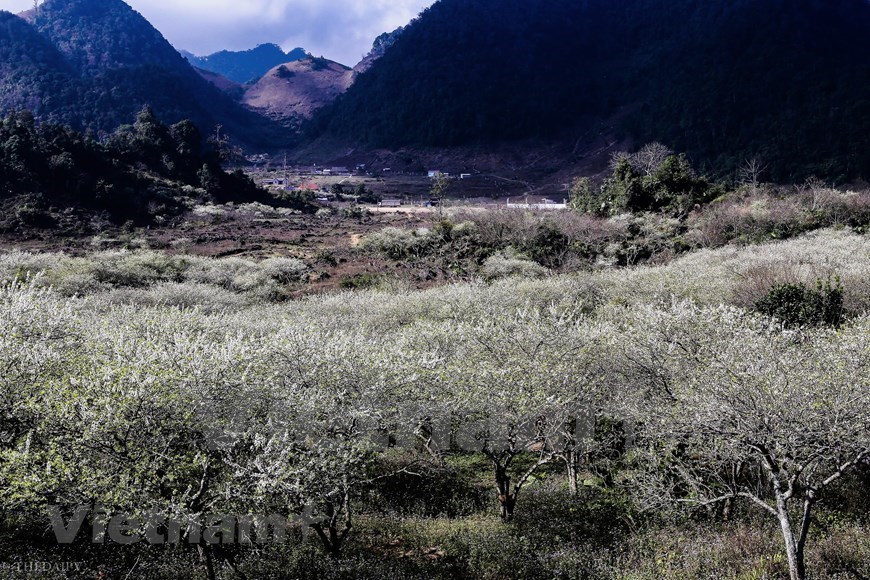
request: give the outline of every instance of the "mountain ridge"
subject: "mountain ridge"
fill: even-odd
[[[705,170],[720,176],[733,172],[742,161],[755,155],[765,160],[771,178],[787,181],[815,175],[838,181],[870,175],[870,82],[870,4],[865,0],[710,0],[626,0],[617,4],[602,0],[441,0],[423,12],[368,71],[308,126],[308,141],[341,141],[368,149],[453,148],[536,139],[578,141],[596,124],[615,121],[612,141],[663,142],[675,150],[686,152]]]
[[[202,78],[147,20],[121,0],[48,0],[40,5],[38,16],[32,12],[21,17],[7,12],[3,14],[5,40],[0,51],[0,67],[4,72],[0,90],[0,110],[32,109],[39,119],[99,133],[107,133],[128,122],[146,105],[151,106],[159,118],[169,124],[190,118],[207,134],[218,124],[242,143],[258,146],[291,145],[290,136],[276,124],[244,108]],[[37,58],[19,58],[23,54],[34,54]]]
[[[188,51],[179,51],[194,67],[217,74],[241,85],[254,83],[274,67],[309,57],[308,53],[303,49],[298,47],[286,53],[279,45],[272,43],[265,43],[251,49],[242,51],[235,51],[223,50],[207,56],[198,56]]]

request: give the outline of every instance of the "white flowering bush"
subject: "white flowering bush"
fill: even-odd
[[[549,272],[547,268],[521,255],[513,254],[509,252],[497,252],[485,261],[481,270],[481,275],[486,279],[491,280],[508,277],[537,278],[546,276]]]
[[[226,221],[228,218],[228,211],[226,207],[209,204],[207,205],[201,205],[194,207],[191,213],[194,218],[200,220],[215,223]]]
[[[458,481],[489,497],[491,509],[462,522],[466,528],[483,535],[499,516],[517,526],[515,540],[533,533],[532,543],[572,521],[595,493],[646,509],[669,510],[675,505],[744,506],[768,515],[788,565],[799,571],[820,561],[811,551],[822,531],[812,517],[865,460],[870,446],[870,343],[868,238],[843,231],[825,231],[778,244],[702,251],[660,266],[459,283],[421,291],[399,288],[332,293],[279,303],[265,299],[305,279],[308,269],[298,258],[210,259],[148,251],[99,252],[87,257],[0,252],[0,508],[24,522],[42,522],[50,502],[67,510],[95,502],[135,515],[155,508],[187,522],[208,513],[306,513],[318,543],[333,557],[356,553],[347,547],[378,513],[358,517],[378,488],[390,481],[403,494],[465,493]],[[787,328],[750,310],[744,294],[765,269],[772,277],[839,274],[850,313],[840,328]],[[202,559],[230,557],[201,542]],[[536,517],[554,525],[521,528]]]
[[[414,230],[409,230],[393,227],[387,227],[369,234],[363,238],[360,244],[360,248],[379,252],[393,259],[401,260],[424,255],[435,241],[434,237],[431,231],[425,228],[421,228]]]

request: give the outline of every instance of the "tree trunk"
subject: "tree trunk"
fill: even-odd
[[[578,421],[576,417],[572,417],[565,422],[565,440],[563,449],[565,449],[563,456],[566,466],[569,489],[570,493],[575,496],[579,494],[579,489],[578,474],[581,461],[581,456],[577,448],[577,438]]]
[[[345,528],[345,532],[340,532],[334,524],[328,525],[326,530],[321,524],[316,524],[312,526],[320,539],[326,554],[333,558],[338,558],[341,554],[346,532],[350,528]]]
[[[215,580],[216,578],[210,546],[200,543],[197,547],[201,563],[202,563],[208,580]]]
[[[571,451],[566,454],[565,460],[567,469],[567,474],[569,490],[572,495],[577,496],[579,493],[579,454],[575,451]]]
[[[777,515],[780,525],[783,538],[785,545],[791,580],[806,580],[805,567],[803,549],[799,549],[798,543],[795,538],[787,508],[786,502],[781,492],[776,492],[777,510]]]
[[[516,502],[516,496],[508,494],[498,496],[501,507],[500,514],[503,521],[508,522],[512,520],[514,513]]]
[[[325,552],[331,557],[336,558],[340,556],[345,541],[352,528],[352,517],[350,507],[350,499],[349,492],[346,491],[338,507],[328,503],[326,509],[326,513],[329,519],[325,529],[323,523],[316,523],[311,526],[315,531],[322,542]]]
[[[458,415],[454,412],[451,412],[450,417],[449,441],[448,445],[451,452],[457,452],[461,450],[458,438],[461,426],[460,419]]]
[[[500,504],[501,510],[500,514],[503,521],[508,522],[513,518],[516,502],[516,495],[511,493],[511,478],[507,473],[506,468],[497,464],[495,468],[495,476],[498,493],[498,500]]]
[[[725,523],[730,522],[733,514],[736,501],[734,497],[730,497],[725,500],[724,501],[722,509],[722,519]]]

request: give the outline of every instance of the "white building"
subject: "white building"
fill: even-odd
[[[563,200],[563,203],[557,203],[551,200],[547,199],[542,200],[540,203],[512,203],[510,198],[507,199],[507,207],[511,209],[528,209],[551,210],[561,210],[568,209],[568,205],[567,200]]]

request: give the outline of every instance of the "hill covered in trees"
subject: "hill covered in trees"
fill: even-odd
[[[222,51],[203,57],[198,56],[186,51],[181,51],[182,55],[196,68],[216,73],[239,84],[254,83],[274,67],[306,58],[308,55],[304,49],[296,48],[286,53],[276,44],[263,44],[252,49],[244,51]]]
[[[188,118],[207,131],[218,124],[238,139],[250,144],[280,144],[287,138],[267,120],[246,110],[201,77],[147,20],[120,0],[47,0],[37,10],[17,16],[5,12],[0,15],[0,110],[32,110],[39,120],[68,125],[76,129],[109,132],[131,119],[145,105],[151,106],[158,117],[171,124]]]
[[[15,231],[36,228],[81,228],[93,215],[119,224],[127,221],[142,225],[165,223],[197,203],[216,202],[268,202],[274,205],[281,204],[241,172],[227,173],[221,168],[221,143],[204,149],[202,135],[194,124],[186,120],[170,126],[161,123],[148,107],[138,114],[133,125],[123,125],[101,142],[64,126],[36,123],[31,112],[15,113],[0,120],[0,216],[0,230]]]
[[[660,141],[687,153],[703,167],[721,175],[733,170],[742,160],[756,155],[765,161],[772,179],[791,180],[814,174],[835,180],[870,175],[870,70],[870,4],[864,0],[711,0],[627,0],[622,2],[554,0],[440,0],[407,28],[389,51],[312,127],[312,135],[362,140],[370,147],[397,148],[408,145],[442,147],[523,139],[576,139],[601,120],[613,120],[615,140]]]

